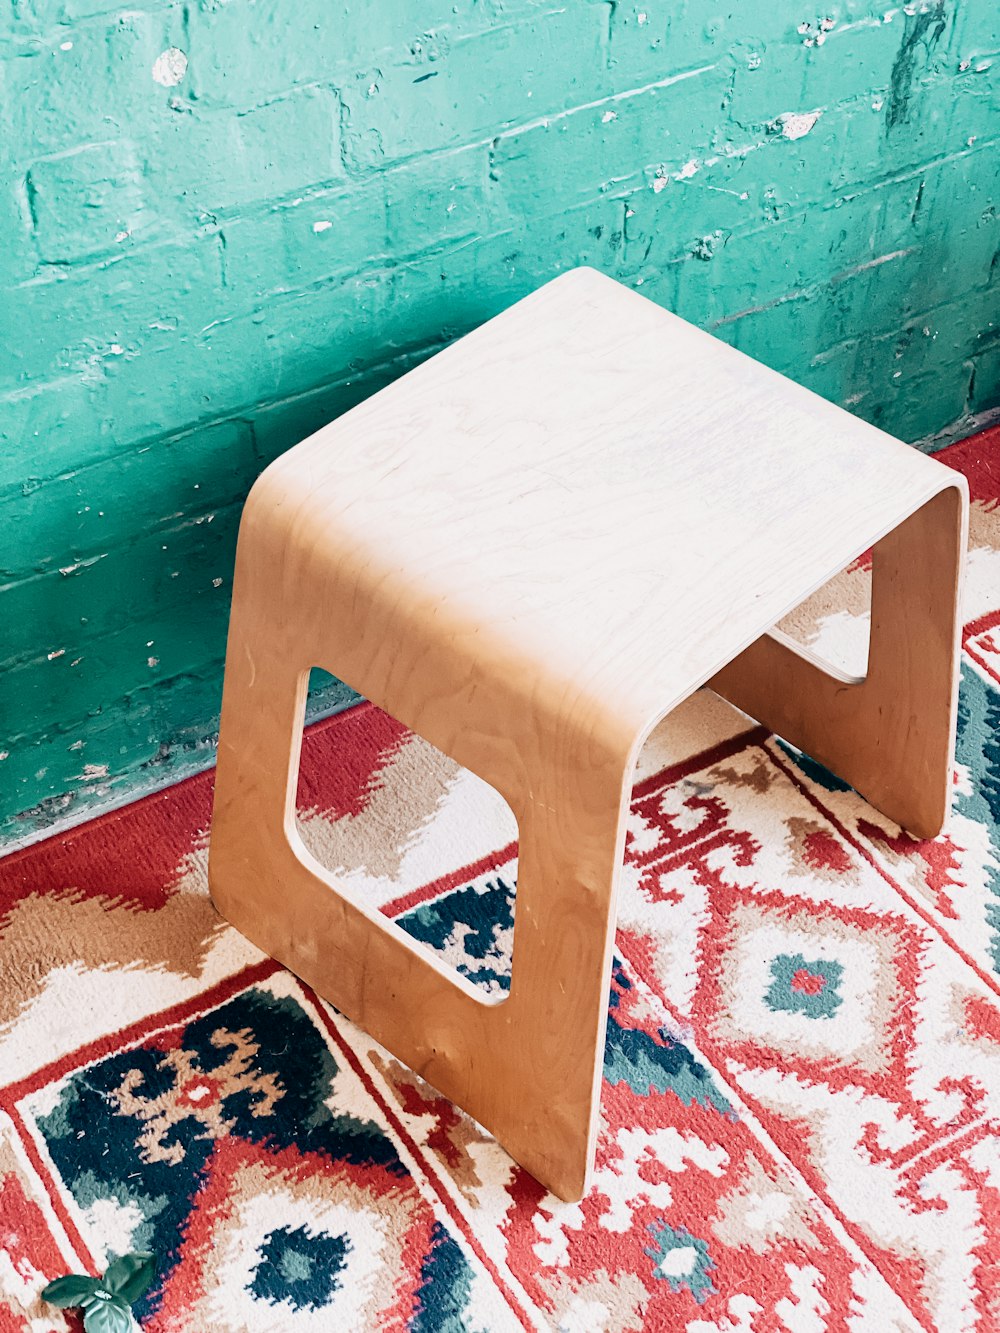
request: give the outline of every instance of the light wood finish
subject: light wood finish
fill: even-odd
[[[209,873],[214,901],[225,916],[493,1132],[516,1159],[565,1200],[581,1197],[593,1154],[619,869],[635,755],[653,725],[705,681],[832,764],[921,835],[936,831],[948,800],[956,678],[956,594],[967,504],[965,480],[594,272],[581,268],[559,278],[281,457],[253,487],[241,526],[229,643]],[[308,668],[325,666],[504,795],[519,821],[520,851],[511,993],[500,1002],[486,997],[373,910],[345,895],[296,835],[294,795]],[[792,607],[877,541],[873,670],[863,685],[832,678],[768,630]]]
[[[873,552],[872,614],[868,670],[865,678],[853,678],[833,670],[777,630],[761,637],[710,681],[713,689],[836,773],[885,814],[919,838],[933,838],[942,830],[949,810],[955,729],[959,621],[958,590],[967,534],[964,494],[949,486],[878,543]]]

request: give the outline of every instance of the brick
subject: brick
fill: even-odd
[[[0,780],[10,781],[19,758],[39,737],[15,730],[25,716],[60,717],[52,732],[43,733],[44,740],[61,739],[67,749],[71,782],[83,779],[83,765],[107,762],[109,757],[102,745],[102,722],[110,725],[116,737],[119,716],[160,712],[160,725],[167,724],[175,702],[168,697],[186,681],[198,683],[198,693],[207,703],[176,738],[179,743],[202,741],[216,729],[220,709],[227,623],[226,609],[215,595],[195,597],[182,605],[151,607],[140,621],[91,641],[76,659],[66,654],[54,659],[27,663],[4,674],[8,686],[0,700],[0,732],[11,763],[0,760]],[[319,696],[324,711],[358,697],[326,671],[315,670],[309,692]],[[156,752],[164,732],[150,734]],[[111,765],[114,769],[118,755],[111,752]]]
[[[0,575],[5,581],[58,567],[65,569],[130,542],[136,530],[150,532],[204,512],[206,506],[225,506],[245,496],[258,470],[249,423],[228,422],[169,438],[28,489],[11,507],[0,564]]]
[[[190,87],[197,99],[243,107],[251,89],[254,100],[263,100],[306,83],[336,84],[381,53],[396,61],[407,58],[412,48],[450,30],[465,34],[490,28],[492,20],[486,8],[472,0],[460,4],[443,0],[397,0],[379,13],[379,23],[373,24],[370,10],[346,0],[316,8],[304,3],[278,10],[270,0],[209,0],[192,9],[189,24]]]
[[[201,223],[217,220],[221,203],[229,203],[230,177],[239,177],[234,194],[234,212],[242,209],[248,196],[255,197],[255,185],[242,178],[246,171],[236,118],[231,112],[199,106],[183,96],[174,96],[172,108],[163,112],[150,129],[149,152],[156,165],[157,197],[164,214],[180,229],[190,229]]]
[[[67,714],[57,731],[8,742],[5,759],[0,759],[0,778],[16,812],[38,811],[5,821],[4,832],[9,838],[43,830],[58,815],[98,807],[108,795],[133,796],[196,773],[213,762],[222,690],[222,660],[195,655],[186,671],[136,687],[131,664],[106,640],[107,665],[102,679],[120,691],[91,699],[89,680],[101,678],[98,672],[81,672],[73,683],[66,682],[59,702],[63,709],[78,702],[73,685],[86,690],[79,703],[91,701],[91,708],[81,714]],[[340,681],[316,672],[317,686],[307,705],[307,719],[328,714],[356,701],[358,697]],[[180,620],[157,622],[162,639],[168,640],[180,632],[179,643],[195,649],[198,642],[182,637],[188,626]],[[205,624],[213,639],[218,639],[219,616]],[[121,766],[123,753],[132,757],[133,767],[124,773]],[[187,720],[180,728],[174,723],[177,716]],[[28,683],[17,677],[17,687]]]
[[[789,45],[799,46],[802,42],[793,29],[795,23],[783,5],[772,5],[755,12],[752,39],[748,37],[748,25],[742,20],[742,11],[733,5],[711,9],[690,0],[618,0],[611,9],[610,30],[610,60],[612,68],[621,79],[629,79],[634,87],[712,60],[724,61],[734,45],[762,51]]]
[[[311,196],[262,213],[237,218],[223,226],[225,293],[242,309],[268,294],[293,291],[338,276],[354,275],[359,269],[378,262],[390,249],[386,217],[386,180],[378,176]]]
[[[261,198],[273,198],[331,180],[343,174],[340,150],[340,109],[338,100],[328,89],[310,88],[246,112],[237,118],[238,140],[241,152],[241,176],[227,181],[227,203],[235,204]]]
[[[423,157],[382,174],[387,196],[387,246],[403,257],[466,238],[483,235],[500,222],[501,213],[489,187],[489,154],[485,145],[477,145],[471,148]]]
[[[853,339],[817,354],[808,360],[804,360],[795,373],[796,381],[827,399],[859,415],[861,411],[859,402],[852,399],[847,387],[858,352],[859,340]]]
[[[188,422],[192,418],[174,416],[184,386],[176,380],[184,366],[177,354],[207,323],[226,314],[220,307],[221,269],[218,237],[207,233],[186,242],[133,247],[130,239],[123,242],[115,259],[95,266],[68,265],[46,271],[45,276],[11,290],[0,305],[0,392],[26,386],[33,379],[40,387],[46,380],[77,381],[88,389],[85,402],[92,405],[79,420],[74,456],[77,464],[118,448],[124,427],[126,443]],[[37,473],[46,477],[67,468],[61,454]],[[57,442],[38,437],[37,454],[57,453]],[[119,383],[127,388],[127,398],[115,391]],[[172,373],[154,373],[169,362]],[[143,429],[130,429],[129,422],[141,423]]]
[[[74,737],[86,718],[99,718],[113,708],[113,702],[183,674],[196,672],[203,663],[220,679],[225,650],[226,608],[218,596],[204,596],[162,607],[150,605],[136,621],[112,633],[93,638],[77,652],[31,661],[4,674],[12,687],[0,701],[0,736],[4,736],[4,748],[11,749],[32,736],[19,730],[29,717],[58,717],[57,733]],[[90,759],[87,742],[78,753],[78,766]]]
[[[23,42],[17,59],[4,62],[4,125],[5,151],[23,172],[38,158],[72,151],[84,144],[110,141],[125,135],[144,143],[157,115],[161,114],[167,92],[152,80],[152,66],[157,55],[171,43],[172,12],[150,13],[119,9],[98,22],[51,27]]]
[[[110,793],[125,795],[205,767],[213,756],[210,739],[218,726],[218,700],[221,694],[221,675],[218,666],[210,678],[186,673],[135,692],[107,695],[103,712],[75,719],[64,731],[10,744],[7,759],[0,764],[4,782],[15,803],[11,809],[28,814],[5,822],[5,834],[11,838],[30,831],[44,830],[51,819],[102,800]],[[164,747],[164,728],[174,716],[190,718],[190,726],[175,732],[173,745]],[[122,771],[122,755],[131,755],[134,767],[125,775]],[[85,736],[83,751],[69,748]],[[184,770],[185,758],[191,766]]]
[[[840,343],[863,344],[870,349],[845,378],[844,399],[860,394],[877,398],[882,393],[894,395],[906,384],[917,413],[926,402],[910,384],[930,385],[930,376],[939,365],[962,366],[980,347],[991,326],[988,294],[972,309],[967,301],[929,308],[927,272],[934,263],[934,256],[919,250],[885,261],[752,312],[734,321],[736,346],[797,379],[803,378],[803,349]]]
[[[910,317],[902,327],[902,334],[916,343],[918,332],[929,331],[918,369],[925,372],[944,365],[959,365],[976,357],[995,342],[1000,334],[1000,316],[995,293],[987,289],[972,296],[967,295],[931,310],[925,310]]]
[[[883,21],[881,13],[876,10],[876,17],[863,22],[835,26],[822,44],[802,48],[804,59],[804,87],[808,101],[815,105],[829,107],[843,101],[858,98],[881,102],[884,109],[900,47],[904,29],[898,17],[889,23]]]
[[[799,138],[789,139],[778,124],[762,137],[748,174],[758,177],[763,210],[770,213],[813,205],[826,206],[846,195],[860,193],[891,174],[883,142],[882,113],[874,108],[868,97],[821,110],[811,129]],[[872,161],[879,163],[879,169],[871,168]]]
[[[240,505],[191,517],[175,527],[140,537],[127,546],[117,548],[65,575],[55,570],[2,588],[6,615],[0,626],[0,664],[6,667],[63,653],[75,660],[94,637],[119,629],[131,621],[141,623],[151,607],[179,605],[200,593],[215,598],[224,618],[231,576]],[[222,580],[216,589],[213,580]]]
[[[720,156],[710,153],[706,156],[694,156],[677,171],[664,172],[659,168],[645,171],[638,189],[629,195],[629,205],[634,215],[629,224],[632,233],[646,236],[644,263],[658,267],[685,257],[691,252],[693,238],[720,230],[725,233],[753,228],[771,215],[765,175],[753,169],[758,163],[741,156]]]
[[[731,113],[737,121],[758,123],[778,117],[782,112],[822,110],[826,114],[841,103],[864,99],[869,106],[876,101],[883,109],[898,45],[899,30],[876,19],[835,26],[826,32],[816,27],[781,44],[744,41],[738,46]],[[816,42],[817,32],[824,40]]]
[[[604,19],[597,5],[582,4],[536,17],[512,27],[497,28],[418,51],[409,61],[371,67],[340,88],[348,112],[347,147],[351,163],[358,169],[449,146],[465,144],[494,135],[500,127],[562,111],[607,89],[602,50]],[[561,56],[569,48],[575,57],[569,67]]]
[[[150,132],[159,196],[166,210],[181,226],[235,216],[254,203],[295,197],[342,178],[339,101],[332,89],[306,88],[234,115],[229,109],[202,107],[195,101],[176,98],[176,109],[164,111]]]
[[[260,100],[292,89],[296,84],[314,82],[329,76],[331,64],[339,63],[339,29],[344,17],[333,4],[326,22],[316,21],[321,17],[310,5],[295,5],[280,10],[266,0],[237,0],[194,8],[190,21],[189,62],[189,86],[196,99],[244,106],[248,100]]]
[[[973,62],[979,57],[1000,53],[1000,10],[994,5],[974,5],[966,4],[958,7],[957,17],[958,33],[953,48],[961,61]]]
[[[697,323],[709,323],[732,318],[817,286],[817,274],[831,275],[843,282],[858,276],[858,270],[900,248],[898,234],[886,224],[886,192],[870,191],[832,208],[807,210],[747,231],[688,237],[689,256],[681,268],[677,312]]]
[[[438,38],[487,30],[513,9],[531,12],[533,5],[503,6],[503,16],[479,0],[397,0],[380,10],[376,24],[369,9],[350,0],[334,0],[320,7],[303,4],[279,11],[269,0],[198,0],[190,16],[192,77],[198,96],[241,104],[249,86],[262,98],[304,82],[336,82],[342,70],[353,70],[379,55],[402,59],[414,48],[419,52]]]
[[[997,169],[998,149],[994,143],[983,147],[968,149],[950,159],[929,167],[921,175],[920,201],[915,220],[916,231],[934,256],[929,271],[940,288],[942,299],[948,299],[955,291],[984,286],[995,271],[1000,253],[1000,174]],[[952,207],[955,200],[963,201],[960,210]]]
[[[846,397],[852,411],[888,433],[908,443],[917,443],[953,424],[966,415],[971,366],[950,367],[948,375],[935,371],[909,377],[889,385],[877,378],[870,380],[865,377],[871,356],[863,346],[856,358],[850,383],[862,386]]]
[[[583,206],[527,220],[442,256],[428,255],[410,263],[394,277],[380,317],[384,346],[402,352],[432,343],[439,336],[450,339],[466,333],[567,268],[586,263],[617,277],[626,277],[624,226],[625,201],[603,196]]]
[[[102,442],[104,453],[125,448],[129,441],[148,440],[162,434],[164,421],[185,422],[189,427],[241,413],[244,409],[296,394],[386,358],[377,313],[385,298],[386,274],[382,270],[364,278],[336,278],[304,289],[272,296],[264,305],[229,313],[215,292],[218,320],[207,319],[203,326],[151,332],[152,343],[140,355],[118,357],[93,392],[107,432]],[[170,367],[171,378],[150,377],[150,365]]]
[[[241,306],[275,292],[293,292],[310,284],[353,275],[362,269],[378,267],[390,253],[402,258],[479,234],[491,215],[488,186],[488,154],[482,146],[411,162],[342,187],[310,195],[307,199],[254,216],[244,216],[224,225],[225,288]]]
[[[833,287],[842,310],[841,326],[844,336],[883,335],[897,330],[905,320],[937,303],[938,297],[931,295],[933,258],[931,254],[918,244],[905,248],[894,248],[891,243],[879,247],[881,253],[862,271],[849,271],[845,277],[834,282]]]
[[[916,443],[930,435],[937,434],[966,416],[968,411],[968,388],[972,366],[960,365],[943,370],[939,367],[932,372],[912,379],[892,395],[887,394],[873,417],[875,425],[907,443]]]
[[[0,505],[12,509],[19,504],[23,484],[36,484],[39,476],[66,465],[66,459],[76,459],[82,421],[88,419],[87,386],[78,376],[61,379],[51,379],[39,385],[0,396]],[[0,522],[7,525],[6,511],[0,510],[4,515]]]
[[[765,125],[783,113],[803,111],[823,107],[822,95],[807,83],[809,53],[800,42],[770,43],[745,40],[737,44],[729,54],[732,67],[732,97],[727,109],[727,121],[745,130],[761,132]]]
[[[824,203],[921,170],[935,160],[966,148],[967,128],[956,125],[954,90],[944,84],[926,86],[921,95],[919,112],[912,122],[887,131],[884,105],[877,96],[856,98],[823,111],[807,135],[790,143],[778,133],[766,138],[760,161],[754,164],[780,199],[800,203]]]
[[[679,172],[690,158],[709,154],[724,94],[724,77],[711,68],[705,72],[616,97],[498,136],[491,159],[492,171],[506,200],[544,200],[548,210],[583,200],[594,193],[637,177],[645,168],[663,166]],[[675,134],[679,125],[686,127],[683,141]]]
[[[389,278],[384,270],[363,277],[342,279],[271,298],[264,307],[223,321],[197,336],[187,350],[187,382],[183,385],[184,402],[211,418],[241,412],[246,406],[288,397],[387,359],[389,343],[382,320]]]
[[[91,144],[33,164],[27,175],[27,189],[35,241],[41,258],[48,262],[66,262],[113,252],[119,235],[140,229],[145,207],[142,175],[135,147],[125,140]]]
[[[100,328],[104,318],[86,298],[86,284],[70,268],[53,270],[52,276],[32,279],[7,290],[0,304],[0,393],[10,393],[31,387],[39,391],[49,382],[78,377],[88,356],[96,354],[95,324]]]
[[[883,336],[858,339],[855,352],[845,364],[843,379],[844,400],[862,416],[901,438],[912,441],[932,435],[966,413],[969,386],[975,354],[989,344],[986,298],[970,320],[968,305],[958,301],[907,320],[900,328]]]
[[[629,281],[629,285],[642,294],[671,310],[676,308],[680,263],[669,264],[658,270],[643,266],[640,274]]]
[[[802,349],[830,344],[841,340],[844,335],[844,314],[827,288],[819,288],[743,315],[722,326],[713,326],[711,331],[750,356],[796,379],[801,379],[803,368]]]

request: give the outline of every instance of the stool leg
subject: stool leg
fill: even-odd
[[[872,615],[868,674],[859,681],[836,674],[776,630],[760,638],[708,682],[714,690],[840,776],[882,812],[920,838],[933,838],[941,831],[950,808],[960,646],[959,586],[967,538],[967,489],[959,477],[875,545],[873,556]]]
[[[521,817],[511,995],[499,1013],[505,1024],[501,1064],[495,1073],[517,1092],[501,1123],[486,1122],[510,1153],[554,1193],[566,1200],[578,1200],[585,1191],[596,1142],[613,947],[617,890],[624,853],[625,820],[631,789],[631,768],[596,770],[582,757],[576,773],[543,770]]]
[[[534,717],[529,706],[484,689],[470,690],[475,705],[454,695],[446,733],[431,725],[418,729],[510,796],[519,820],[520,848],[511,991],[505,999],[490,998],[416,943],[393,922],[350,898],[302,845],[294,828],[294,798],[307,679],[302,655],[337,669],[336,639],[318,646],[292,622],[291,601],[268,592],[266,547],[250,539],[240,549],[230,630],[209,867],[211,897],[222,914],[264,951],[279,960],[450,1099],[473,1115],[542,1183],[564,1200],[582,1197],[594,1151],[611,965],[616,890],[622,860],[633,756],[625,736],[601,744],[588,726],[547,707]],[[406,700],[376,689],[379,704],[414,725]],[[382,625],[383,658],[394,656],[393,632],[405,641],[404,627]],[[515,719],[510,736],[496,736],[497,717]],[[404,673],[408,691],[418,694],[416,670]],[[351,680],[361,690],[380,683],[358,675]]]
[[[290,850],[288,836],[294,820],[295,795],[309,672],[299,667],[296,658],[263,632],[265,610],[255,598],[240,599],[237,579],[228,642],[209,855],[209,886],[216,909],[268,953],[281,958],[292,945],[293,917],[273,910],[280,897],[280,879],[287,870]]]

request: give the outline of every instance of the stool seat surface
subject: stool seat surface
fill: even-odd
[[[539,290],[286,453],[268,471],[311,570],[325,559],[355,566],[360,583],[447,625],[474,656],[499,655],[653,719],[667,711],[834,574],[956,478],[949,470],[593,270],[575,269]]]

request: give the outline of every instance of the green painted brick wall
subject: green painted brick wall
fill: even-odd
[[[8,0],[0,9],[0,252],[0,826],[10,837],[208,762],[217,716],[234,543],[241,503],[259,469],[298,439],[564,268],[588,262],[907,440],[927,440],[1000,403],[1000,187],[1000,19],[993,0],[934,0],[903,7],[847,0],[819,9],[764,0],[265,0],[140,1],[124,11],[103,0]],[[320,702],[330,708],[347,696],[328,680]]]

